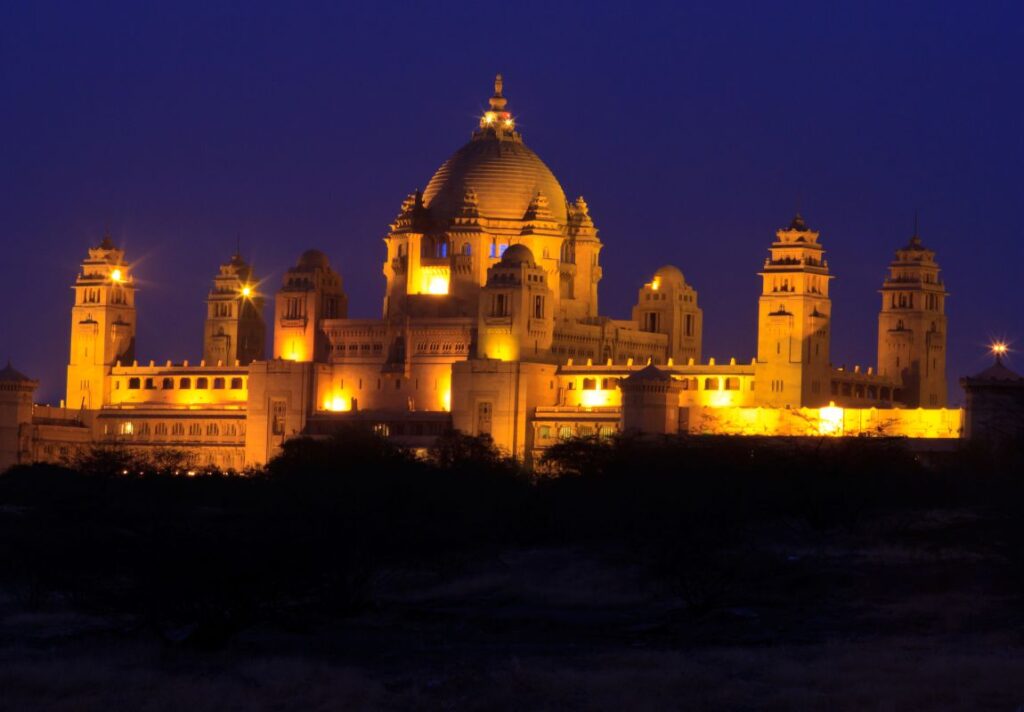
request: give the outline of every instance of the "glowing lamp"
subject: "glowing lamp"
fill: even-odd
[[[111,281],[121,283],[123,279],[123,274],[121,269],[115,268],[111,273]]]
[[[844,419],[844,409],[836,406],[834,402],[830,402],[828,407],[819,408],[819,434],[826,436],[841,436],[843,433]]]
[[[581,396],[581,404],[585,407],[597,407],[609,405],[610,399],[610,392],[606,390],[583,390]]]
[[[999,358],[1007,354],[1009,350],[1008,344],[1004,342],[998,341],[992,344],[990,348],[991,353],[998,358]]]
[[[252,295],[252,288],[248,285],[244,285],[241,290],[242,296],[247,298]]]
[[[652,280],[651,285],[652,290],[657,291],[659,290],[660,286],[660,278],[656,278]]]
[[[448,294],[448,280],[442,276],[432,276],[427,283],[427,293],[432,294]]]
[[[495,115],[494,112],[485,112],[484,119],[485,123],[489,125],[494,123],[495,119]]]
[[[350,410],[349,403],[339,394],[335,394],[325,401],[325,409],[334,412],[342,412]]]

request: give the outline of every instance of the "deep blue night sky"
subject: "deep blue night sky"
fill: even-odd
[[[498,70],[526,141],[551,167],[570,197],[585,195],[605,244],[602,313],[626,317],[638,287],[663,263],[676,263],[698,290],[705,317],[705,356],[749,360],[754,354],[759,269],[776,228],[788,223],[797,205],[822,238],[834,274],[834,364],[874,364],[880,282],[895,248],[908,242],[917,208],[925,244],[937,250],[950,293],[950,380],[985,366],[984,344],[1003,334],[1024,348],[1024,290],[1020,284],[1024,172],[1024,3],[716,3],[702,10],[672,3],[473,3],[204,3],[0,3],[0,217],[3,243],[0,356],[41,380],[40,399],[54,401],[63,395],[72,283],[87,248],[108,228],[138,263],[139,361],[200,358],[204,298],[219,263],[231,255],[237,235],[271,290],[305,247],[323,248],[344,278],[352,316],[379,316],[383,290],[381,239],[407,193],[424,186],[435,169],[468,138]]]

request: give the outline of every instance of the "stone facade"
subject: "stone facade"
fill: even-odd
[[[272,297],[257,292],[258,277],[238,254],[220,266],[208,297],[202,361],[140,365],[135,358],[135,271],[109,236],[89,252],[74,286],[66,402],[59,408],[31,407],[32,381],[23,379],[1,389],[3,463],[60,459],[91,443],[118,444],[147,451],[170,447],[187,450],[196,465],[238,469],[268,462],[286,439],[304,433],[325,434],[347,423],[364,423],[410,447],[424,447],[450,427],[475,435],[489,434],[504,451],[529,460],[562,437],[607,436],[619,431],[805,435],[890,433],[932,438],[959,437],[961,413],[945,410],[945,293],[933,255],[915,236],[889,269],[879,321],[879,369],[837,369],[831,362],[831,275],[819,234],[798,215],[775,235],[761,273],[756,356],[747,362],[703,360],[703,315],[695,288],[674,265],[661,266],[640,289],[629,320],[601,316],[598,307],[602,244],[590,207],[582,197],[569,201],[551,170],[522,141],[499,80],[472,139],[441,166],[423,189],[407,196],[384,239],[385,291],[381,318],[349,318],[342,278],[320,250],[304,251]],[[264,358],[264,299],[274,302],[271,359]]]

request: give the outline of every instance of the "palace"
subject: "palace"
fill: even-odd
[[[9,367],[0,374],[0,469],[14,462],[57,461],[92,443],[119,443],[142,450],[172,447],[189,451],[197,465],[239,470],[267,462],[290,436],[327,434],[344,423],[363,423],[407,446],[421,448],[449,429],[491,436],[500,448],[529,462],[553,442],[572,436],[607,436],[620,431],[795,435],[904,435],[917,438],[960,438],[965,414],[946,407],[946,292],[934,254],[916,233],[896,252],[881,290],[876,368],[845,370],[831,365],[831,272],[819,234],[799,215],[777,232],[760,269],[756,355],[747,361],[702,359],[703,317],[695,288],[677,267],[662,266],[640,287],[628,321],[599,314],[602,241],[585,199],[569,200],[551,170],[525,143],[508,108],[499,74],[490,103],[471,139],[440,167],[423,189],[406,197],[385,238],[383,310],[380,319],[350,319],[342,278],[320,250],[304,251],[273,296],[272,353],[265,353],[264,300],[251,267],[237,254],[218,268],[207,301],[202,359],[198,363],[138,362],[136,345],[135,269],[109,235],[89,251],[74,285],[66,398],[61,408],[32,405],[35,382]]]

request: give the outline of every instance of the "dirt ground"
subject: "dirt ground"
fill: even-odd
[[[84,613],[69,599],[33,600],[22,591],[8,591],[0,604],[0,707],[7,709],[271,710],[286,709],[461,709],[482,710],[645,709],[1012,710],[1024,708],[1024,606],[1005,580],[1005,562],[976,535],[969,546],[953,535],[978,518],[972,512],[938,512],[922,515],[913,526],[879,520],[868,530],[834,532],[815,541],[804,532],[769,532],[758,551],[731,552],[699,580],[667,583],[622,551],[580,548],[519,548],[488,556],[467,556],[418,569],[383,569],[373,577],[369,608],[349,618],[280,620],[248,626],[212,651],[184,644],[189,630],[157,631],[137,619]],[[707,605],[693,606],[695,589]]]

